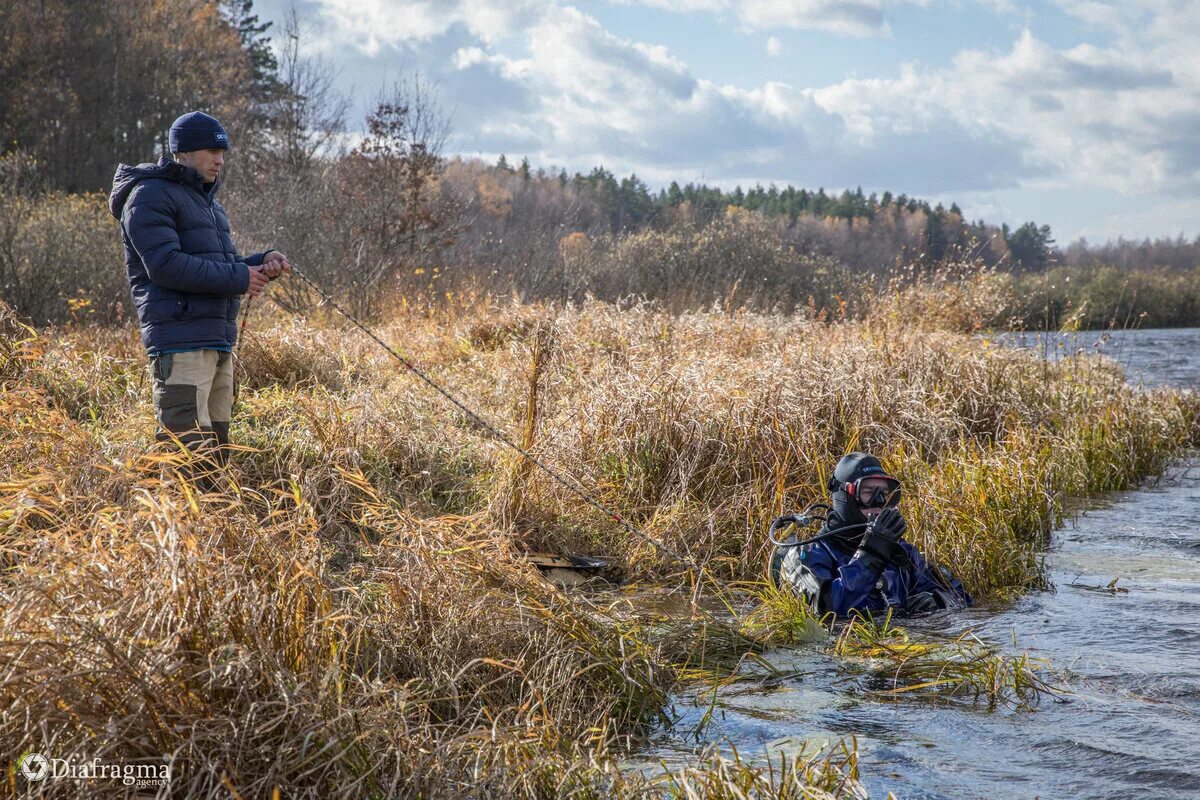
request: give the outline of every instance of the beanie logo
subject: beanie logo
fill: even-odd
[[[215,138],[219,141],[226,141],[228,137],[226,133],[216,133]]]

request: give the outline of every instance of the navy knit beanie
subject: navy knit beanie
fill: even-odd
[[[175,120],[169,131],[169,150],[173,153],[183,153],[208,149],[229,149],[228,135],[222,126],[214,117],[199,111],[193,111],[182,115]]]

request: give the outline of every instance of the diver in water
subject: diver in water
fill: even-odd
[[[872,455],[854,452],[840,459],[829,482],[832,505],[816,542],[798,545],[794,535],[777,549],[771,565],[774,579],[800,593],[820,614],[831,613],[846,617],[854,610],[866,612],[889,609],[905,614],[924,613],[947,608],[962,608],[973,603],[961,583],[944,568],[932,567],[912,544],[902,540],[907,526],[899,511],[900,482],[886,473],[880,461]]]

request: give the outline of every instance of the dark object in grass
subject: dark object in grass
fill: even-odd
[[[602,576],[602,571],[609,566],[608,562],[598,558],[570,554],[563,556],[547,553],[532,553],[528,555],[530,562],[539,569],[543,576],[552,582],[566,586],[573,586],[585,583],[592,579]]]

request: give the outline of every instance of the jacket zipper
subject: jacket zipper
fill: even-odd
[[[220,232],[220,228],[216,218],[212,197],[205,197],[208,203],[208,208],[213,222],[219,238]]]
[[[196,190],[201,194],[208,206],[209,211],[215,227],[219,234],[220,229],[216,219],[215,210],[213,203],[214,202],[212,198],[200,190]],[[195,189],[194,185],[192,188]]]

